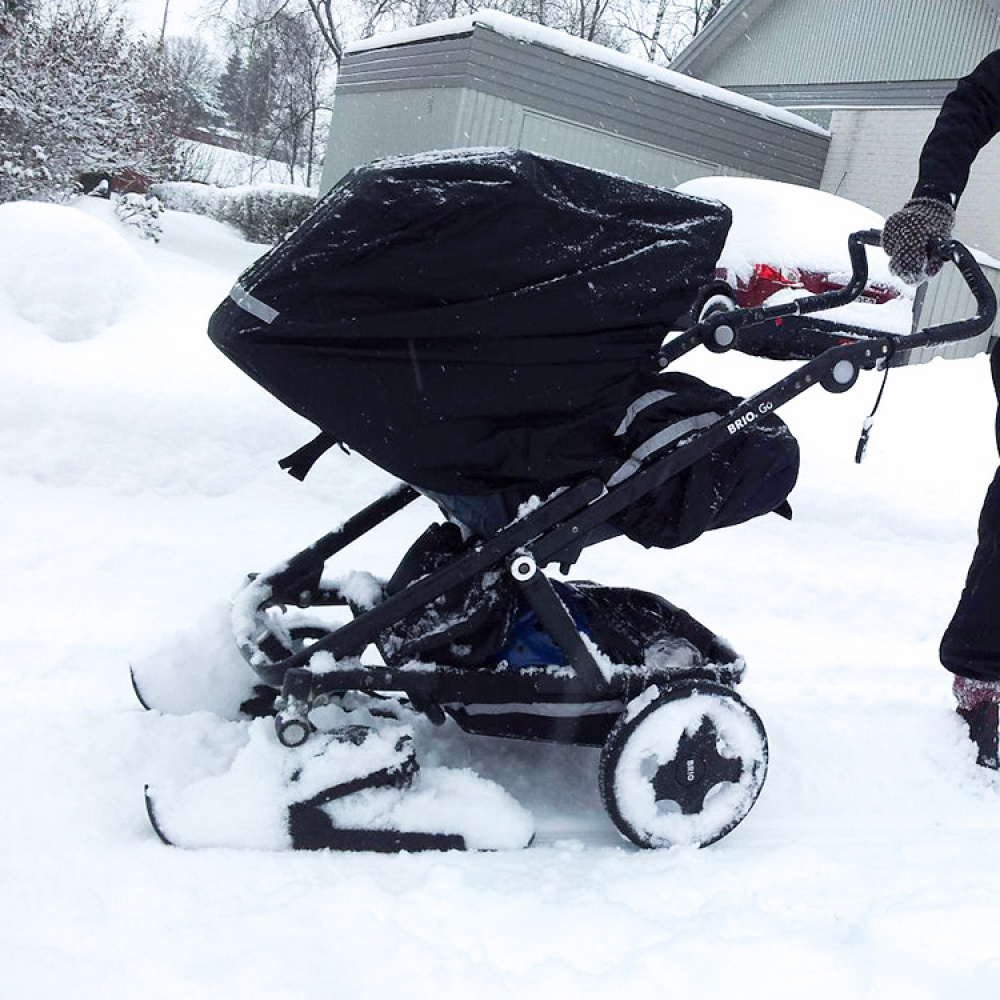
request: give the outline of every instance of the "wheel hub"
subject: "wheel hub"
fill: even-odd
[[[706,716],[695,734],[684,733],[679,742],[675,758],[658,767],[652,779],[652,786],[657,804],[668,802],[677,803],[683,815],[692,815],[703,811],[707,795],[720,783],[738,783],[743,774],[743,762],[738,758],[726,757],[719,752],[719,735],[713,721]]]

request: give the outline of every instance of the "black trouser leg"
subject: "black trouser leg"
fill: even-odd
[[[941,663],[953,673],[979,680],[1000,681],[1000,468],[986,494],[979,522],[978,542],[959,603],[952,620],[943,636],[940,649]],[[994,385],[1000,400],[1000,351],[994,350],[991,362]],[[997,427],[998,449],[1000,449],[1000,409],[998,409]]]

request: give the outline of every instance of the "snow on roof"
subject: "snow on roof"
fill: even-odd
[[[692,78],[636,57],[626,55],[555,29],[547,27],[495,10],[485,9],[470,15],[384,33],[348,45],[345,51],[350,54],[410,44],[448,36],[469,34],[478,26],[521,41],[533,42],[574,57],[601,64],[692,95],[743,110],[770,120],[819,135],[828,136],[828,131],[795,114],[765,103]]]

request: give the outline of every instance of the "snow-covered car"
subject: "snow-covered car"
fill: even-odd
[[[678,192],[724,203],[732,210],[733,222],[716,270],[716,281],[705,289],[696,304],[696,319],[718,310],[774,304],[843,287],[850,277],[847,237],[854,231],[883,228],[884,219],[878,213],[839,196],[793,184],[757,179],[714,176],[690,180],[678,186]],[[879,248],[868,248],[869,280],[859,300],[839,309],[824,312],[824,317],[895,333],[910,333],[913,314],[914,291],[889,272],[887,255]]]

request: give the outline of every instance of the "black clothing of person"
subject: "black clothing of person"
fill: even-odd
[[[956,205],[968,182],[971,167],[978,153],[1000,130],[1000,49],[985,58],[969,75],[958,81],[956,87],[946,98],[933,128],[925,143],[920,157],[918,180],[913,192],[914,197],[937,197]]]
[[[1000,131],[1000,50],[991,53],[967,76],[961,79],[945,100],[934,127],[926,141],[920,159],[918,181],[914,190],[914,197],[936,197],[956,205],[966,187],[972,165],[980,150]],[[954,674],[974,679],[1000,682],[1000,472],[999,468],[984,501],[978,528],[978,543],[959,603],[939,647],[942,664]],[[991,362],[994,385],[1000,400],[1000,353],[994,351]],[[998,447],[1000,451],[1000,409],[997,420]]]

